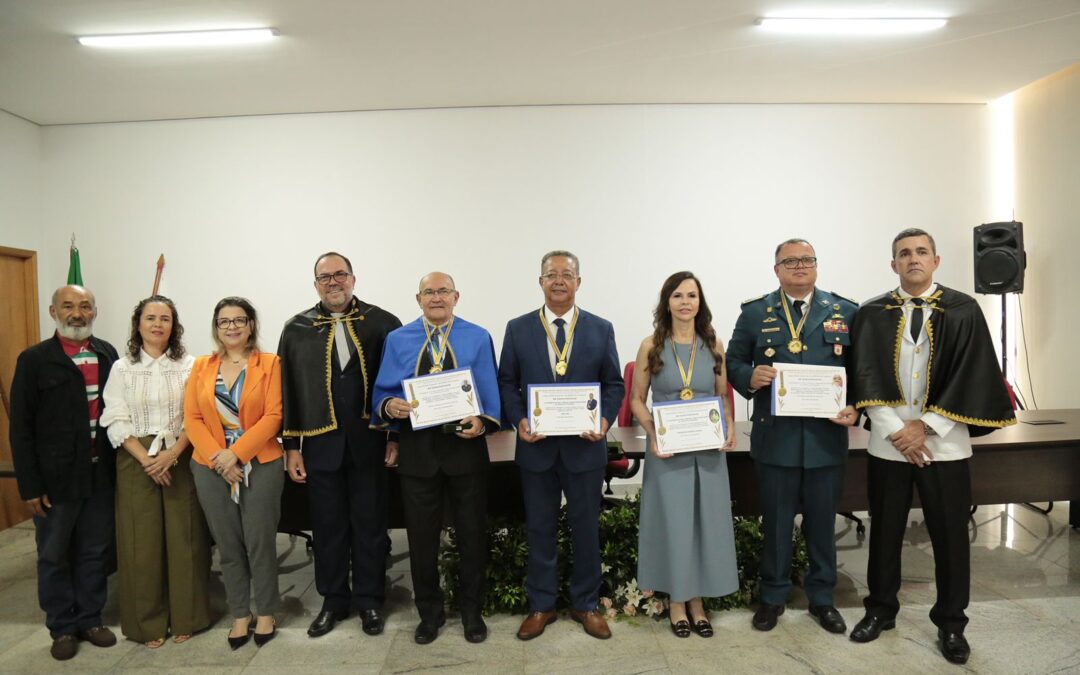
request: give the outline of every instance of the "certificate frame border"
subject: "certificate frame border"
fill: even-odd
[[[532,413],[531,402],[533,398],[532,393],[535,388],[551,388],[574,387],[596,387],[598,391],[597,405],[599,410],[602,397],[601,382],[561,382],[548,384],[534,383],[528,384],[526,390],[526,418],[529,422],[529,433],[533,434]]]
[[[477,412],[473,413],[477,416],[483,415],[483,409],[479,394],[471,367],[466,366],[442,371],[439,373],[430,373],[402,379],[401,383],[403,394],[405,394],[406,388],[405,383],[409,381],[413,381],[421,379],[453,374],[459,372],[468,371],[469,381],[475,394]],[[420,426],[413,425],[412,428],[415,431],[432,428],[444,424],[451,422],[437,422]]]
[[[722,435],[725,440],[715,449],[719,450],[727,440],[729,432],[723,401],[725,397],[717,396],[695,398],[686,401],[680,399],[658,402],[654,401],[652,406],[654,411],[658,407],[662,407],[683,406],[689,404],[695,404],[710,401],[718,402],[720,411]],[[698,450],[691,450],[674,453],[675,455],[687,454],[695,452],[704,452],[713,450],[711,447]],[[655,426],[655,420],[653,422]]]

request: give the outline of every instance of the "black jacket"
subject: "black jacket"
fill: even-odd
[[[19,491],[24,501],[47,494],[52,503],[73,501],[91,496],[93,489],[89,417],[85,385],[82,375],[70,357],[66,355],[58,337],[54,336],[23,351],[18,358],[12,383],[10,439]],[[109,373],[118,356],[114,346],[92,336],[90,343],[99,360],[99,392],[104,390]],[[111,481],[114,473],[115,453],[108,441],[105,429],[99,426],[96,436],[97,454],[103,470],[99,473]],[[99,410],[104,413],[103,399]]]

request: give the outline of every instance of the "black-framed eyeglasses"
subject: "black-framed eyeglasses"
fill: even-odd
[[[344,271],[338,271],[332,274],[324,274],[315,276],[315,281],[320,285],[328,285],[332,280],[340,284],[344,284],[352,276],[351,273]]]
[[[419,293],[421,296],[427,299],[437,296],[441,298],[445,298],[450,296],[456,292],[455,289],[443,288],[437,289],[425,289]]]
[[[220,318],[215,321],[216,328],[224,330],[234,326],[240,328],[247,326],[249,322],[249,318],[245,315],[240,317],[230,318]]]
[[[813,268],[817,266],[817,258],[814,256],[804,256],[800,257],[793,257],[782,259],[777,264],[782,266],[786,269],[792,270],[800,267]]]

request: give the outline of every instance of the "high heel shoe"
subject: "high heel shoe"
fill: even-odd
[[[263,646],[276,637],[276,619],[274,619],[272,625],[270,633],[262,633],[254,632],[254,642],[257,647],[261,647]]]
[[[674,635],[679,638],[687,638],[691,635],[692,631],[691,625],[689,621],[685,619],[674,622],[670,622],[669,618],[669,625]]]
[[[245,635],[237,637],[228,636],[227,638],[230,648],[235,651],[246,644],[250,640],[254,630],[255,617],[251,614]]]

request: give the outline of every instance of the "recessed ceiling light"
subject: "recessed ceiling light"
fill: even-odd
[[[277,30],[270,28],[253,28],[249,29],[234,29],[113,35],[81,36],[77,38],[81,45],[97,47],[162,47],[185,46],[207,46],[245,44],[263,42],[273,39],[277,34]]]
[[[764,17],[757,20],[756,24],[763,29],[775,32],[812,34],[878,35],[923,32],[938,29],[946,25],[948,19],[937,17],[871,17],[861,16],[841,17],[837,16],[819,17],[785,17]]]

